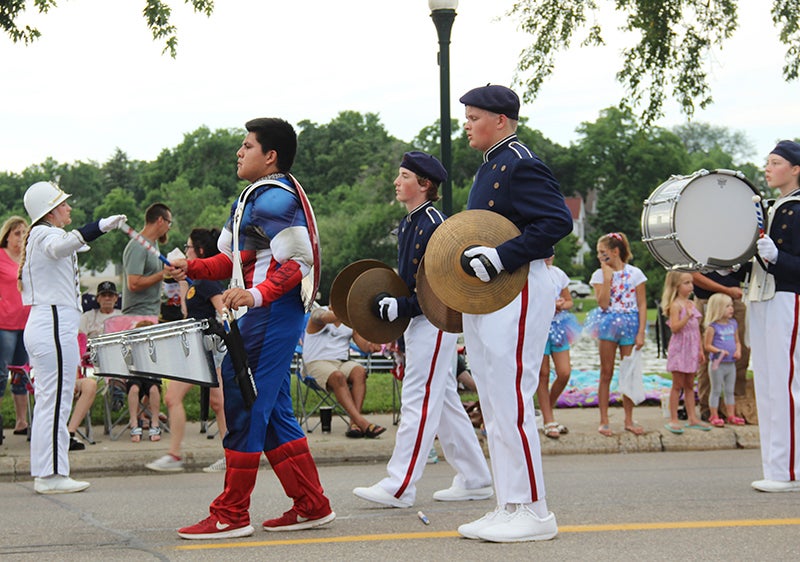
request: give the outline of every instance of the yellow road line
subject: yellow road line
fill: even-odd
[[[604,524],[596,525],[573,525],[559,526],[559,533],[580,533],[626,531],[717,528],[800,525],[800,518],[787,518],[785,519],[768,519],[670,522]],[[438,532],[400,533],[365,535],[354,535],[337,537],[290,539],[259,541],[193,544],[175,546],[175,550],[197,550],[233,548],[340,543],[399,540],[412,540],[459,537],[457,531],[442,531]]]

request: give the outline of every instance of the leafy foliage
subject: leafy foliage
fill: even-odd
[[[692,118],[696,105],[703,108],[713,102],[707,80],[708,54],[712,48],[721,46],[737,28],[737,0],[606,0],[626,18],[622,29],[640,40],[622,51],[622,66],[617,74],[618,81],[625,86],[626,93],[619,105],[624,109],[644,107],[639,117],[647,126],[663,115],[663,106],[668,91],[676,99],[687,116]],[[508,14],[518,19],[520,29],[532,36],[532,44],[522,52],[518,66],[517,80],[525,89],[524,98],[529,101],[537,96],[545,79],[552,73],[557,52],[568,48],[575,36],[582,33],[582,46],[604,45],[599,19],[609,11],[602,0],[518,0]],[[784,76],[787,81],[797,79],[800,63],[800,0],[773,0],[772,19],[780,31],[780,39],[787,47]]]
[[[143,15],[153,36],[154,40],[163,40],[165,45],[163,52],[168,52],[174,58],[177,53],[177,28],[170,22],[171,8],[165,0],[145,0]],[[7,0],[0,3],[0,28],[8,34],[12,41],[17,42],[21,41],[25,44],[29,44],[42,35],[38,29],[27,26],[20,28],[17,23],[17,17],[26,10],[26,0]],[[208,16],[213,12],[214,6],[213,0],[183,0],[187,4],[191,4],[195,12],[200,12]],[[39,13],[47,13],[50,9],[57,6],[57,0],[34,0],[33,5]]]

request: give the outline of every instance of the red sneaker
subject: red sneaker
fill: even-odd
[[[201,540],[202,539],[225,539],[250,536],[254,533],[254,527],[248,523],[246,524],[229,524],[221,522],[214,515],[209,517],[194,525],[182,528],[178,530],[178,534],[181,538]]]
[[[335,519],[335,514],[332,510],[326,515],[318,517],[307,518],[300,516],[293,508],[286,512],[279,518],[271,519],[263,522],[263,527],[265,531],[291,531],[309,529],[329,523]]]

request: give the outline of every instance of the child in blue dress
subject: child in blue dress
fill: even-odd
[[[634,347],[639,350],[645,343],[646,312],[645,275],[639,268],[628,264],[632,256],[628,240],[624,233],[613,232],[600,237],[597,243],[597,256],[601,266],[592,275],[590,283],[594,288],[599,307],[587,314],[585,329],[593,337],[599,340],[600,376],[598,391],[598,400],[600,415],[599,433],[605,436],[612,436],[608,415],[610,385],[613,375],[615,359],[618,348],[621,359],[631,354]],[[625,414],[624,429],[638,436],[644,433],[643,427],[633,420],[633,400],[623,395],[623,405]]]

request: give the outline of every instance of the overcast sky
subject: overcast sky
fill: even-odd
[[[81,160],[107,161],[118,147],[132,159],[151,160],[198,127],[242,127],[245,121],[255,116],[281,116],[295,124],[304,118],[323,125],[345,110],[377,113],[389,133],[407,142],[439,116],[439,73],[436,62],[437,38],[426,0],[308,0],[304,2],[279,2],[272,0],[218,0],[211,18],[195,13],[180,0],[171,0],[179,36],[177,60],[161,53],[164,44],[153,41],[141,13],[145,0],[63,0],[47,15],[25,13],[18,23],[36,25],[44,36],[27,47],[0,36],[3,87],[0,91],[0,170],[17,172],[50,156],[63,163]],[[713,54],[710,80],[715,104],[707,110],[698,110],[694,119],[744,132],[754,145],[753,162],[761,163],[777,139],[800,136],[800,85],[782,81],[783,50],[770,19],[767,2],[741,2],[740,28],[722,52]],[[576,126],[596,120],[601,110],[618,102],[622,88],[613,79],[621,64],[619,52],[627,40],[607,26],[606,37],[616,36],[606,48],[575,48],[557,58],[555,74],[548,79],[539,98],[520,111],[547,137],[565,146],[577,140]],[[452,116],[463,122],[463,108],[457,100],[466,90],[489,82],[510,85],[519,53],[528,40],[504,14],[512,0],[460,0],[453,30],[451,52]],[[686,121],[670,101],[667,116],[657,124],[669,127]]]

